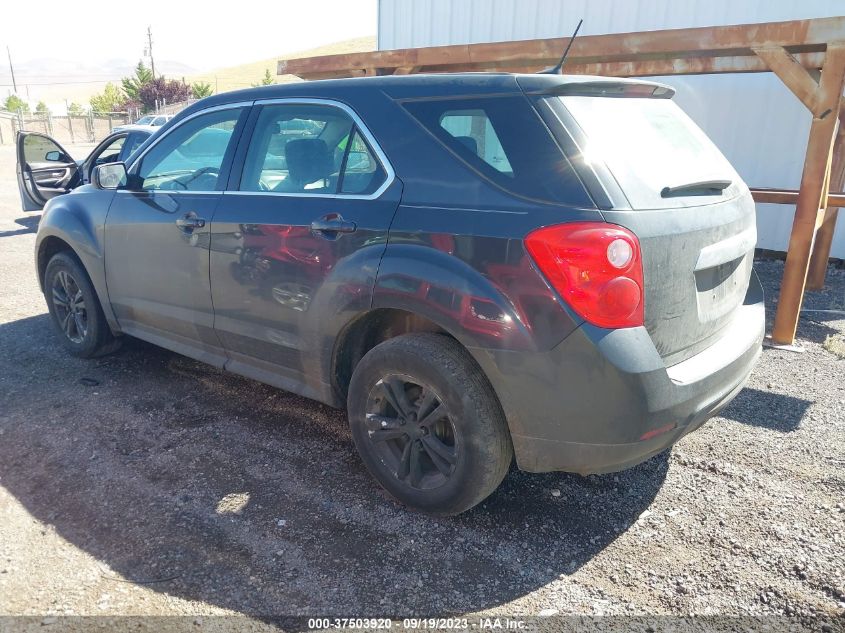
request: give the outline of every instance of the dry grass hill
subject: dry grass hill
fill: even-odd
[[[185,78],[189,82],[208,82],[217,93],[244,88],[260,82],[267,68],[276,79],[276,83],[282,83],[298,80],[293,75],[275,76],[278,59],[286,59],[324,55],[371,51],[376,49],[376,36],[366,36],[334,43],[303,51],[296,52],[263,60],[235,66],[217,69]]]

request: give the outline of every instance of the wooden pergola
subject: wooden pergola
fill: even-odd
[[[845,87],[845,16],[841,17],[769,23],[655,31],[576,37],[566,62],[565,73],[628,77],[728,73],[773,72],[811,112],[812,120],[799,190],[752,189],[755,201],[796,205],[772,336],[773,344],[793,345],[805,289],[822,289],[839,206],[845,205],[845,194],[829,192],[842,190],[845,173],[845,125],[837,125],[844,117],[841,98]],[[285,60],[278,61],[278,74],[291,74],[310,79],[432,72],[490,71],[534,72],[555,64],[571,38],[544,39],[378,51]]]

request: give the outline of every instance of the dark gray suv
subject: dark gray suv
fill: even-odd
[[[231,92],[202,100],[180,114],[124,162],[98,167],[93,183],[47,203],[37,237],[37,269],[51,315],[69,352],[87,358],[112,349],[121,334],[135,336],[214,365],[347,410],[354,440],[367,469],[392,496],[408,506],[439,514],[459,513],[479,503],[500,484],[514,457],[522,470],[600,473],[627,468],[663,450],[712,416],[739,392],[760,353],[764,324],[762,290],[751,268],[756,236],[754,206],[746,186],[708,138],[672,101],[672,88],[644,81],[545,75],[457,74],[316,81]],[[21,170],[23,196],[39,186]]]

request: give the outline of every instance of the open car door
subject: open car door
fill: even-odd
[[[32,132],[18,132],[16,137],[17,151],[17,179],[23,210],[28,211],[40,210],[50,198],[66,193],[78,185],[78,164],[52,137]]]

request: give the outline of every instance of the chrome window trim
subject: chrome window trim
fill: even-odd
[[[140,162],[146,155],[150,151],[154,148],[168,136],[176,130],[180,129],[184,124],[199,116],[213,112],[229,109],[234,109],[253,106],[254,101],[245,101],[218,105],[200,110],[188,116],[173,127],[162,133],[138,156],[127,167],[127,173],[130,173]],[[219,190],[212,193],[221,193]]]
[[[316,193],[312,194],[268,191],[241,191],[237,189],[228,189],[223,192],[224,195],[241,195],[252,196],[256,195],[284,197],[373,200],[379,198],[389,187],[396,178],[393,168],[386,156],[374,137],[358,114],[347,104],[337,100],[328,98],[305,98],[289,97],[285,98],[260,99],[253,102],[254,106],[273,105],[325,105],[337,108],[346,113],[353,121],[356,127],[365,139],[375,155],[385,173],[384,182],[371,194]]]
[[[221,195],[225,192],[219,190],[209,191],[196,191],[176,190],[158,189],[140,190],[116,189],[115,194],[130,194],[135,196],[142,195],[152,195],[156,194],[161,195],[178,195],[176,196],[185,195]]]

